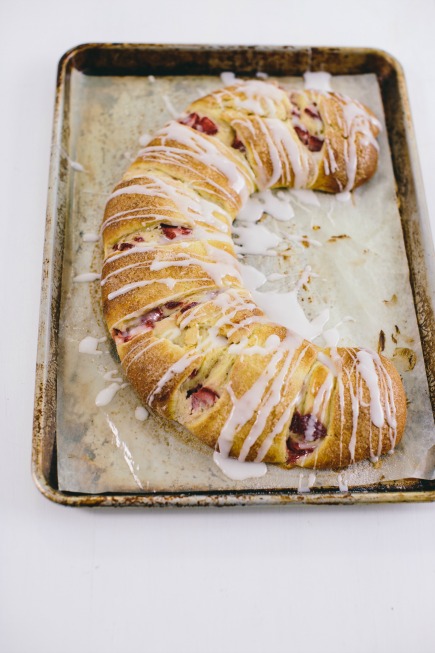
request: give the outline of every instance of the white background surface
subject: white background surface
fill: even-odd
[[[347,2],[256,0],[185,1],[77,0],[73,2],[2,0],[0,7],[1,96],[0,111],[2,254],[1,258],[2,300],[1,374],[0,527],[0,650],[5,653],[185,653],[290,653],[393,653],[435,651],[433,590],[435,579],[435,505],[320,507],[296,506],[287,508],[161,511],[69,509],[49,503],[34,487],[30,473],[32,415],[42,253],[56,63],[65,50],[82,42],[103,41],[375,46],[391,52],[403,65],[407,79],[432,228],[435,232],[435,186],[433,176],[435,89],[434,1]]]

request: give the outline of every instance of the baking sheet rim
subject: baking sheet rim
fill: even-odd
[[[122,49],[182,49],[189,52],[210,47],[203,45],[161,45],[83,44],[68,51],[59,61],[53,128],[44,252],[35,391],[35,400],[32,455],[32,472],[35,483],[43,495],[56,503],[78,506],[212,506],[307,504],[330,504],[429,501],[435,500],[435,482],[410,479],[382,485],[357,488],[345,493],[332,489],[313,490],[309,493],[299,493],[294,490],[264,490],[239,492],[227,491],[133,494],[106,493],[97,495],[60,492],[49,478],[54,466],[56,446],[55,419],[56,402],[57,326],[60,287],[62,270],[63,224],[58,222],[59,185],[67,187],[67,181],[60,174],[62,139],[66,127],[63,114],[65,99],[68,95],[68,75],[78,52],[93,48]],[[417,216],[423,238],[430,306],[433,315],[435,291],[433,285],[435,262],[429,223],[404,77],[400,64],[384,51],[361,48],[316,48],[317,51],[327,50],[342,53],[374,53],[387,60],[394,69],[398,79],[399,93],[404,104],[406,140],[416,190]],[[211,46],[218,51],[242,51],[256,46]],[[277,53],[290,50],[288,46],[258,46],[259,49],[270,49]],[[296,47],[293,52],[308,51],[312,48]],[[414,490],[405,489],[408,484],[413,484]]]

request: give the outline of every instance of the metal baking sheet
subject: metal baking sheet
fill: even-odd
[[[384,53],[368,50],[289,48],[264,48],[184,46],[133,46],[90,45],[77,48],[66,55],[60,63],[46,240],[46,258],[44,270],[35,412],[34,448],[34,477],[40,489],[52,500],[77,505],[228,505],[254,503],[306,502],[311,503],[367,501],[428,500],[433,498],[433,481],[402,480],[369,486],[353,487],[346,494],[333,487],[314,487],[309,494],[299,493],[294,489],[277,489],[269,485],[236,492],[234,488],[215,490],[196,490],[174,492],[172,483],[150,492],[142,486],[134,494],[104,493],[90,495],[59,491],[56,458],[56,429],[63,424],[57,421],[57,408],[60,400],[56,393],[59,359],[64,366],[58,339],[62,289],[62,273],[66,268],[68,248],[64,251],[64,232],[71,218],[71,207],[75,189],[71,169],[80,165],[69,159],[69,132],[76,130],[74,102],[80,101],[74,89],[74,76],[78,73],[100,77],[101,84],[118,79],[122,88],[123,75],[133,75],[139,78],[150,75],[172,76],[173,81],[184,75],[215,75],[230,68],[240,75],[251,76],[262,69],[275,76],[300,75],[307,70],[326,70],[336,75],[376,74],[381,90],[401,212],[402,225],[408,257],[416,311],[421,336],[431,400],[433,404],[433,292],[430,283],[433,258],[426,245],[432,241],[424,236],[428,227],[415,158],[414,145],[402,73],[397,63]],[[119,160],[115,162],[121,172],[126,166],[129,153],[120,153]],[[81,224],[86,229],[86,218]]]

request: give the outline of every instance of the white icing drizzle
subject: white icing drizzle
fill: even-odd
[[[155,189],[150,185],[134,184],[130,184],[132,185],[124,186],[115,190],[112,193],[109,197],[109,201],[121,195],[130,194],[158,195]],[[162,195],[159,196],[163,197]]]
[[[79,352],[91,355],[100,355],[103,353],[97,349],[99,343],[105,342],[107,339],[106,337],[98,338],[90,336],[87,336],[81,340],[79,344]]]
[[[237,165],[230,157],[223,156],[217,145],[216,141],[176,121],[172,121],[156,134],[155,140],[161,138],[161,145],[150,145],[143,150],[139,154],[143,160],[157,161],[161,164],[167,162],[190,169],[186,160],[190,157],[207,166],[213,168],[222,174],[227,180],[229,186],[240,196],[242,200],[246,200],[249,194],[247,180],[251,175],[250,170],[246,164],[242,164],[241,159]],[[225,196],[231,200],[231,196],[225,187],[212,180],[207,175],[206,184],[216,187],[218,191],[218,196]],[[167,141],[175,143],[170,146]],[[193,171],[196,176],[201,173]],[[241,172],[242,166],[246,174]]]
[[[117,382],[122,383],[122,379],[119,375],[119,371],[118,369],[114,369],[107,372],[103,375],[103,379],[106,381],[111,382]]]
[[[294,350],[293,348],[288,351],[287,356],[280,370],[274,374],[270,387],[267,391],[264,398],[257,402],[257,415],[254,424],[244,442],[239,457],[240,460],[245,460],[249,453],[251,447],[257,440],[263,432],[266,426],[267,420],[272,412],[281,401],[282,391],[285,385],[285,380],[292,362],[294,355]]]
[[[298,493],[309,493],[311,489],[314,485],[316,480],[316,474],[313,472],[306,474],[302,471],[299,475],[298,489]]]
[[[322,337],[324,338],[326,346],[335,349],[338,345],[340,337],[339,327],[343,324],[347,322],[354,322],[355,320],[350,316],[346,316],[341,320],[333,327],[322,332]]]
[[[272,282],[280,280],[286,278],[287,276],[286,274],[278,273],[273,273],[267,276],[267,281]]]
[[[280,418],[263,442],[258,451],[255,461],[258,462],[263,460],[270,448],[277,434],[281,433],[284,428],[287,427],[293,412],[295,404],[299,401],[299,397],[298,395],[287,405]],[[293,370],[297,368],[306,353],[306,347],[300,353],[296,361],[293,366]]]
[[[77,275],[73,278],[73,282],[80,283],[88,282],[92,282],[100,279],[101,275],[96,273],[92,273],[91,272],[87,273],[84,273]]]
[[[237,80],[235,73],[230,71],[225,71],[220,74],[220,77],[222,82],[225,86],[229,86],[235,83]]]
[[[152,137],[153,136],[149,133],[145,132],[139,137],[138,141],[141,146],[141,147],[145,147],[151,141]]]
[[[382,403],[377,371],[376,370],[373,355],[366,350],[360,350],[357,354],[358,364],[357,368],[364,380],[370,392],[370,414],[372,423],[380,429],[384,423],[384,412],[382,407]]]
[[[266,277],[261,271],[254,267],[247,264],[242,264],[240,267],[242,277],[245,287],[250,290],[255,290],[263,285],[267,281]]]
[[[127,257],[133,254],[138,253],[144,253],[155,250],[155,246],[151,244],[147,245],[138,245],[124,251],[114,254],[109,254],[105,261],[105,264],[110,262],[110,263],[121,258]],[[103,286],[105,282],[105,278],[103,284]]]
[[[264,212],[279,221],[287,222],[291,220],[295,214],[293,208],[286,195],[278,193],[274,193],[270,190],[265,190],[251,195],[238,214],[237,221],[241,221],[250,223],[259,221]]]
[[[342,473],[341,475],[340,472],[337,476],[337,481],[340,492],[348,492],[349,490],[348,485],[345,480]]]
[[[184,242],[186,242],[190,239],[211,242],[222,242],[227,244],[233,247],[233,242],[231,236],[226,233],[217,233],[209,229],[207,225],[204,227],[197,224],[193,227],[191,236]]]
[[[242,100],[239,97],[237,100],[237,109],[245,109],[251,113],[263,115],[264,114],[263,107],[259,99],[249,98]]]
[[[199,353],[189,351],[180,358],[180,359],[167,369],[147,398],[147,403],[151,405],[155,397],[174,376],[183,373],[190,365],[194,361],[200,358]]]
[[[256,121],[256,125],[262,132],[269,151],[269,156],[272,163],[272,175],[270,176],[255,146],[252,151],[257,164],[256,179],[257,184],[260,189],[264,190],[275,185],[281,177],[290,179],[290,171],[288,167],[287,158],[283,153],[282,143],[279,137],[274,140],[273,122],[279,122],[281,125],[281,121],[262,119]],[[249,121],[239,120],[233,120],[233,126],[244,124],[251,131],[254,138],[256,137],[253,127]],[[281,156],[283,158],[286,169],[284,173],[282,165]]]
[[[113,382],[108,386],[100,391],[97,395],[95,402],[96,406],[103,407],[107,405],[112,401],[119,390],[128,384],[121,384],[117,382]]]
[[[349,202],[351,200],[352,196],[350,191],[342,191],[344,192],[337,193],[335,196],[336,201],[340,202],[345,203]]]
[[[241,397],[236,397],[230,385],[226,386],[232,401],[231,412],[222,429],[218,441],[218,446],[221,454],[229,456],[236,433],[256,415],[256,419],[245,441],[248,440],[248,444],[244,444],[240,456],[241,461],[245,459],[251,447],[263,430],[263,426],[274,407],[280,401],[283,384],[292,362],[297,347],[301,344],[301,339],[289,332],[286,337],[272,354],[262,374]],[[266,394],[269,383],[270,387]]]
[[[325,380],[317,392],[313,403],[312,414],[309,420],[305,435],[306,442],[313,442],[315,429],[315,419],[317,418],[320,422],[324,423],[329,401],[334,387],[334,374],[329,371]]]
[[[352,384],[351,372],[346,369],[347,383],[351,397],[352,413],[352,435],[349,445],[349,451],[351,455],[351,460],[354,462],[357,430],[360,408],[365,406],[363,399],[363,379],[368,389],[370,396],[371,427],[379,428],[378,449],[378,457],[381,453],[382,447],[382,439],[381,434],[386,422],[388,429],[388,434],[391,444],[391,452],[394,448],[397,434],[396,410],[392,381],[383,364],[378,354],[369,350],[360,350],[355,357],[355,371],[356,375],[355,388]],[[382,407],[381,396],[385,399]],[[374,372],[378,378],[376,383],[374,376]],[[377,458],[372,455],[372,459]]]
[[[263,203],[257,200],[256,196],[253,195],[248,198],[247,202],[243,205],[237,216],[237,221],[242,221],[248,223],[255,223],[259,221],[263,214],[265,210]]]
[[[149,414],[148,410],[145,407],[141,406],[137,406],[135,410],[135,418],[139,421],[144,421],[148,418]]]
[[[257,345],[249,345],[249,342],[247,338],[242,339],[239,343],[235,343],[231,344],[228,348],[228,353],[235,354],[254,355],[259,354],[264,356],[273,351],[279,346],[280,342],[280,338],[276,335],[270,335],[266,341],[264,347]]]
[[[108,294],[108,300],[112,300],[129,292],[138,288],[143,287],[150,285],[157,284],[162,284],[167,286],[170,290],[174,289],[175,285],[181,280],[171,277],[161,279],[143,280],[126,284],[117,290],[112,292]],[[181,281],[184,283],[193,282],[206,281],[206,278],[183,278]]]
[[[352,414],[352,432],[348,447],[352,463],[355,459],[355,454],[357,435],[357,428],[360,409],[360,404],[358,396],[353,387],[352,382],[351,376],[348,370],[345,371],[347,378],[347,383],[351,400]]]
[[[83,165],[78,162],[69,159],[69,163],[72,169],[78,172],[86,172],[86,171]]]
[[[344,385],[341,374],[339,374],[337,380],[337,387],[339,396],[340,410],[340,428],[339,451],[339,461],[341,466],[343,452],[343,440],[344,418],[345,401],[344,394]],[[333,352],[334,358],[338,358],[338,354],[336,357]]]
[[[273,119],[266,119],[265,121],[273,136],[273,138],[279,149],[282,160],[290,163],[294,177],[294,188],[298,189],[303,188],[308,185],[310,172],[309,157],[309,152],[298,139],[293,137],[284,121]],[[290,178],[290,173],[287,177]]]
[[[237,85],[237,94],[231,93],[228,89],[224,89],[224,93],[231,96],[232,102],[237,109],[245,109],[249,112],[263,116],[267,116],[276,117],[276,103],[281,103],[285,92],[276,85],[257,80],[252,80],[240,81]],[[245,95],[245,99],[241,99],[239,95],[241,93]]]
[[[131,269],[137,267],[149,267],[149,261],[138,261],[135,263],[129,264],[125,266],[120,267],[105,275],[101,282],[101,286],[103,286],[107,283],[109,279],[126,270]],[[106,259],[106,262],[110,260],[111,262],[114,258]]]
[[[145,345],[141,342],[137,343],[132,349],[130,349],[126,357],[123,362],[125,366],[125,371],[127,375],[128,370],[133,363],[150,349],[161,342],[157,339],[152,341],[148,341]],[[135,351],[138,349],[140,351]]]
[[[196,350],[187,352],[171,366],[165,372],[148,397],[148,403],[152,403],[155,397],[174,376],[183,374],[192,362],[200,358],[204,352],[212,350],[227,345],[227,340],[219,335],[219,330],[222,325],[230,323],[232,318],[242,307],[237,292],[231,289],[226,293],[219,294],[211,300],[215,304],[223,309],[224,313],[209,329],[206,338],[196,346]],[[203,307],[201,305],[193,309],[191,316],[186,315],[180,324],[180,330],[184,329],[193,318],[192,314]],[[271,338],[266,342],[267,347],[272,347],[275,339]],[[252,304],[250,305],[245,302],[243,308],[256,307]],[[134,358],[136,359],[142,352],[139,352]],[[229,313],[225,310],[229,308]]]
[[[329,139],[325,139],[325,145],[327,152],[328,158],[324,160],[325,172],[328,175],[335,172],[338,168],[338,164],[337,164],[333,150],[330,143]]]
[[[269,319],[288,328],[310,342],[320,335],[329,319],[329,309],[325,309],[311,321],[307,318],[298,300],[298,291],[305,285],[312,274],[311,269],[307,266],[293,290],[285,293],[267,292],[261,292],[257,290],[266,280],[265,275],[251,266],[243,264],[240,268],[244,286],[249,290],[256,305],[262,309]]]
[[[297,296],[297,290],[295,290],[285,293],[251,291],[255,302],[265,313],[271,320],[288,328],[297,333],[304,338],[311,341],[321,334],[325,325],[329,319],[329,309],[325,309],[315,318],[311,321],[309,321],[298,301]]]
[[[315,72],[308,71],[303,74],[304,82],[304,88],[308,90],[312,89],[321,91],[325,92],[329,92],[333,90],[331,84],[331,76],[329,73],[321,71]]]
[[[194,226],[196,220],[202,220],[221,231],[228,232],[232,219],[224,209],[208,200],[201,197],[175,180],[167,180],[161,176],[150,173],[146,177],[140,176],[131,179],[144,180],[145,183],[121,187],[112,193],[109,200],[124,194],[141,194],[160,198],[165,200],[170,199],[175,206],[176,210],[182,214],[184,220],[188,220],[187,224]],[[152,209],[146,211],[141,208],[116,213],[108,218],[103,225],[103,229],[114,222],[130,218],[135,219],[142,217],[150,217],[164,222],[164,215],[154,213]],[[174,210],[173,206],[158,207],[162,210],[168,210],[170,215]],[[215,214],[221,216],[223,220],[218,218]]]
[[[100,239],[100,235],[96,233],[84,233],[82,236],[82,240],[85,242],[98,242]]]
[[[232,257],[222,250],[219,250],[219,256],[221,260],[216,261],[210,260],[205,260],[199,256],[193,257],[187,254],[177,253],[178,259],[169,261],[164,261],[154,260],[150,267],[150,271],[156,271],[168,268],[179,267],[186,267],[192,265],[196,265],[201,267],[219,287],[224,287],[224,278],[229,277],[241,281],[240,276],[235,266],[235,262],[231,262]],[[225,260],[227,256],[229,260]]]
[[[265,463],[242,462],[236,459],[232,459],[223,455],[216,451],[213,454],[213,459],[215,463],[224,474],[226,476],[232,480],[241,481],[251,478],[259,478],[263,476],[267,473],[267,467]]]
[[[165,338],[172,341],[179,337],[181,335],[181,331],[178,327],[174,326],[172,326],[159,333],[159,337],[164,338]]]
[[[352,190],[355,182],[357,170],[357,136],[361,135],[365,145],[371,144],[376,150],[380,149],[377,141],[370,128],[370,124],[375,124],[380,127],[379,123],[374,117],[370,116],[363,106],[357,102],[342,97],[342,107],[345,124],[344,156],[346,164],[347,182],[343,192]]]
[[[311,190],[305,189],[292,189],[291,194],[304,204],[311,206],[320,207],[320,203],[318,198],[315,192]]]
[[[261,224],[251,224],[245,225],[241,224],[233,227],[233,232],[237,237],[235,241],[235,250],[240,254],[248,254],[268,256],[276,256],[277,252],[273,248],[280,244],[282,241],[281,237],[273,233],[265,226]]]

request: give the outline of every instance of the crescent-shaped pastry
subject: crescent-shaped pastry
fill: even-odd
[[[231,236],[231,225],[249,195],[257,190],[284,187],[308,188],[329,192],[349,191],[370,179],[377,167],[379,121],[365,106],[338,94],[313,91],[286,91],[275,84],[252,80],[225,87],[194,102],[179,120],[168,122],[139,154],[108,199],[103,222],[104,260],[102,272],[102,302],[108,329],[114,339],[126,376],[143,402],[162,417],[176,421],[219,453],[246,461],[264,461],[283,465],[338,469],[367,458],[375,458],[392,450],[402,437],[406,418],[406,399],[399,374],[386,358],[366,349],[346,348],[321,349],[269,319],[255,304],[241,279]]]

